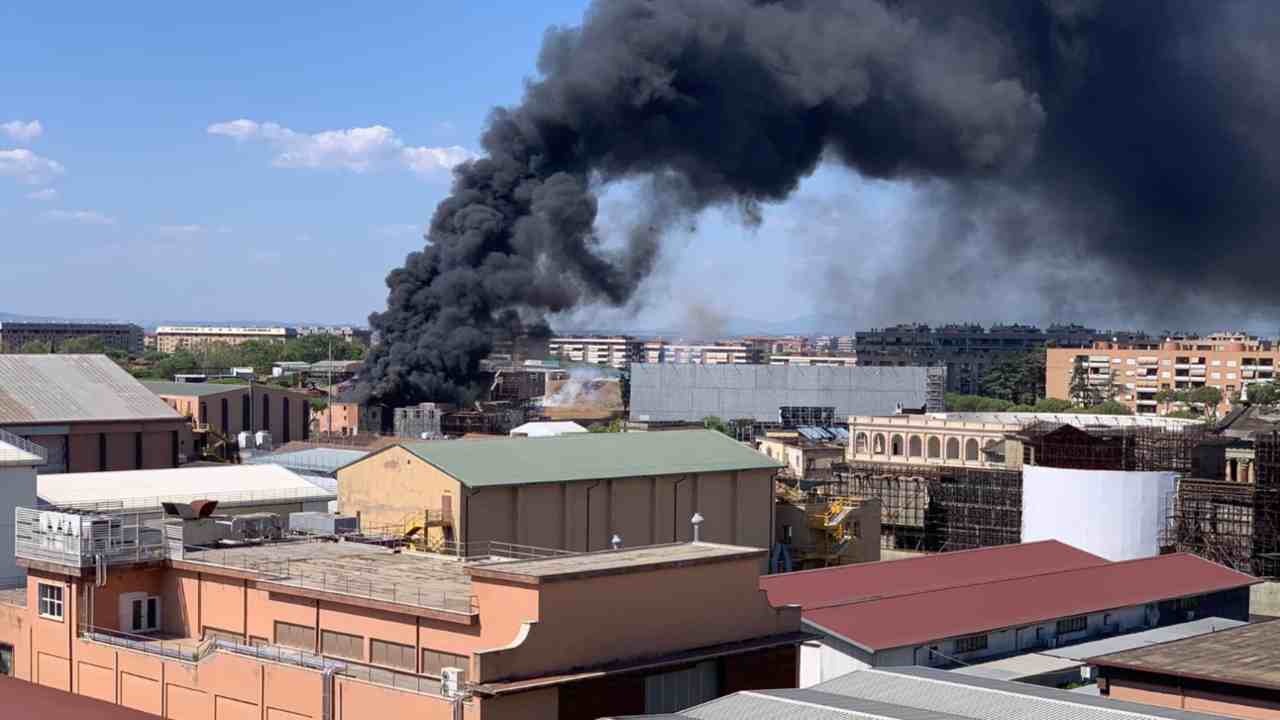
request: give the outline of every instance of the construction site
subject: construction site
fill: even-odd
[[[952,415],[882,418],[882,425],[850,423],[856,437],[849,461],[834,468],[831,494],[878,499],[881,505],[881,544],[886,549],[939,552],[977,548],[1021,542],[1023,527],[1023,468],[1027,466],[1074,469],[1141,472],[1164,471],[1192,477],[1199,475],[1204,427],[1187,424],[1127,424],[1112,419],[1090,424],[1091,416],[1045,416],[1006,414],[998,419]]]

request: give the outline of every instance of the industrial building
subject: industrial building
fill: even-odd
[[[1240,334],[1218,334],[1202,337],[1188,336],[1133,342],[1098,341],[1082,348],[1049,348],[1046,360],[1046,392],[1049,397],[1095,401],[1114,398],[1140,414],[1162,414],[1180,407],[1175,403],[1160,403],[1156,396],[1161,390],[1188,391],[1203,387],[1213,387],[1221,390],[1223,401],[1217,410],[1221,413],[1229,410],[1232,396],[1242,393],[1249,384],[1272,382],[1277,379],[1276,365],[1280,358],[1280,349],[1271,342]]]
[[[589,433],[544,438],[408,441],[383,449],[338,471],[340,512],[362,517],[362,528],[385,527],[401,532],[419,528],[430,548],[444,549],[486,542],[505,542],[577,551],[607,548],[615,536],[627,546],[686,541],[693,537],[688,519],[696,513],[705,518],[700,537],[706,540],[769,549],[773,540],[774,477],[780,464],[714,431],[694,430],[656,433]]]
[[[900,410],[942,410],[943,402],[944,371],[940,368],[904,367],[900,368],[810,367],[763,365],[720,365],[716,366],[645,364],[632,366],[630,421],[650,424],[699,422],[708,417],[717,417],[733,425],[741,440],[750,440],[770,429],[835,425],[851,415],[888,415]]]
[[[243,539],[231,524],[207,516],[211,503],[195,503],[157,525],[128,513],[90,515],[19,510],[18,557],[29,573],[25,592],[0,594],[0,646],[12,659],[16,678],[179,720],[219,717],[256,717],[344,720],[411,717],[438,720],[588,719],[608,715],[672,711],[742,689],[795,686],[797,645],[804,639],[798,608],[772,606],[756,586],[763,550],[701,542],[633,547],[578,554],[497,543],[473,546],[471,557],[421,554],[364,542],[358,534],[316,539]],[[81,531],[80,539],[68,539],[63,530],[70,523]]]
[[[187,461],[193,449],[189,422],[106,356],[76,355],[18,355],[0,354],[0,428],[41,446],[46,452],[46,463],[39,468],[40,474],[175,467]]]
[[[229,446],[236,442],[240,433],[266,431],[275,445],[308,438],[310,430],[311,397],[303,392],[262,384],[187,383],[144,381],[145,387],[190,421],[194,435],[201,449],[212,451],[219,445]]]
[[[1099,340],[1143,338],[1141,334],[1104,332],[1073,325],[1052,325],[1047,330],[1025,325],[994,325],[989,328],[974,324],[952,324],[935,328],[921,324],[909,324],[856,332],[855,345],[861,366],[941,366],[947,369],[947,392],[980,394],[983,378],[987,370],[1010,357],[1049,347],[1087,347]],[[1050,392],[1050,397],[1067,397]]]
[[[906,665],[955,666],[1015,653],[1033,651],[1210,616],[1243,621],[1249,620],[1250,587],[1262,581],[1188,554],[1173,554],[1122,562],[1111,562],[1056,541],[1041,542],[765,576],[759,582],[774,604],[800,604],[804,609],[805,627],[822,635],[816,646],[802,649],[802,686],[862,668]]]
[[[1058,689],[961,675],[941,670],[917,667],[869,670],[851,673],[811,688],[745,691],[675,713],[647,717],[651,720],[829,720],[844,718],[851,720],[1016,720],[1223,720],[1222,716],[1152,707],[1131,702],[1115,701]],[[640,717],[615,717],[609,720],[644,720]]]
[[[1190,711],[1209,712],[1237,718],[1268,719],[1280,718],[1280,678],[1276,675],[1280,662],[1280,621],[1267,621],[1088,659],[1098,670],[1097,683],[1103,694],[1111,699]]]
[[[141,327],[133,324],[82,322],[46,322],[5,321],[0,323],[0,353],[17,353],[30,343],[48,344],[50,352],[57,352],[65,341],[74,339],[95,338],[101,341],[106,350],[117,350],[129,353],[142,353],[144,343],[144,333]]]
[[[607,366],[619,370],[625,370],[633,363],[643,362],[644,354],[644,344],[641,340],[627,336],[587,336],[585,337],[554,337],[549,340],[547,350],[549,356],[562,361]]]
[[[250,341],[281,343],[298,335],[294,328],[278,327],[225,327],[203,326],[161,326],[156,329],[155,336],[156,348],[159,352],[172,353],[181,350],[194,350],[216,344],[237,345]]]
[[[834,468],[840,494],[881,499],[882,531],[885,548],[942,551],[1017,543],[1027,537],[1067,537],[1115,560],[1145,556],[1162,542],[1163,522],[1174,477],[1195,474],[1202,463],[1199,449],[1205,437],[1204,427],[1192,421],[1164,417],[1026,413],[940,413],[931,415],[851,416],[848,464]],[[1023,495],[1028,474],[1034,487],[1029,499]],[[1098,493],[1106,493],[1107,501],[1098,505]]]

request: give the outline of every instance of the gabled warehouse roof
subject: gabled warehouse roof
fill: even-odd
[[[465,441],[450,440],[408,441],[401,444],[406,450],[470,487],[478,487],[546,483],[582,480],[780,468],[779,463],[718,432],[706,430],[615,433],[582,433],[540,438],[506,438]]]
[[[18,425],[30,423],[47,423],[165,419],[180,420],[180,416],[156,395],[104,355],[34,355],[0,354],[0,425]]]

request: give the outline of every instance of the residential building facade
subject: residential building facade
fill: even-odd
[[[620,370],[625,370],[634,362],[642,362],[644,355],[644,344],[641,340],[627,336],[585,336],[583,337],[552,337],[548,343],[547,352],[550,357],[564,361],[608,366]]]
[[[1275,382],[1280,349],[1271,342],[1240,334],[1216,334],[1203,337],[1186,336],[1148,342],[1097,342],[1084,349],[1050,347],[1046,362],[1046,390],[1049,397],[1075,399],[1087,394],[1089,400],[1110,399],[1120,401],[1138,414],[1163,414],[1182,407],[1178,403],[1162,402],[1156,396],[1161,391],[1192,391],[1204,387],[1218,388],[1224,398],[1217,409],[1220,414],[1230,409],[1232,398],[1246,391],[1248,384]]]
[[[141,327],[133,324],[78,322],[7,322],[0,322],[0,353],[16,353],[29,343],[48,344],[52,352],[57,352],[64,342],[74,339],[91,337],[101,340],[106,349],[140,354],[144,348],[144,333]]]
[[[181,350],[193,350],[215,344],[237,345],[253,340],[280,343],[297,336],[297,331],[293,328],[279,327],[224,327],[202,326],[159,326],[155,333],[157,351],[171,353]]]
[[[763,357],[754,347],[745,344],[725,343],[702,344],[674,343],[658,340],[643,343],[643,362],[651,363],[698,364],[712,365],[733,364],[750,364],[762,362]]]
[[[770,355],[769,364],[776,365],[781,365],[829,367],[853,367],[857,365],[857,356],[849,351],[843,354],[821,355]]]

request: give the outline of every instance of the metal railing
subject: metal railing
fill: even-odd
[[[0,429],[0,466],[14,464],[25,465],[30,464],[30,456],[35,456],[41,461],[35,465],[47,465],[49,457],[47,449],[13,433]]]
[[[478,613],[476,597],[469,593],[426,590],[420,586],[403,583],[381,582],[371,578],[354,577],[346,573],[317,571],[309,567],[311,561],[279,560],[247,557],[224,550],[211,550],[188,546],[183,548],[182,561],[229,568],[258,575],[264,581],[285,585],[406,605],[470,614]]]
[[[80,631],[82,639],[181,661],[194,663],[198,662],[212,652],[215,641],[208,639],[194,643],[188,640],[162,639],[91,626],[87,626]]]
[[[496,541],[458,542],[445,540],[437,553],[472,561],[500,562],[504,561],[540,559],[575,555],[580,553],[573,551]]]
[[[110,565],[156,561],[167,558],[164,533],[160,527],[146,524],[139,513],[121,513],[99,516],[82,515],[51,510],[37,510],[26,508],[15,508],[15,556],[78,568],[95,567],[100,559]],[[75,532],[49,530],[42,525],[42,518],[47,515],[56,516],[68,522],[80,522],[79,530]],[[90,528],[96,521],[102,528],[101,532]]]
[[[437,696],[443,696],[442,683],[438,678],[362,663],[347,661],[338,673],[340,676],[408,692]]]

